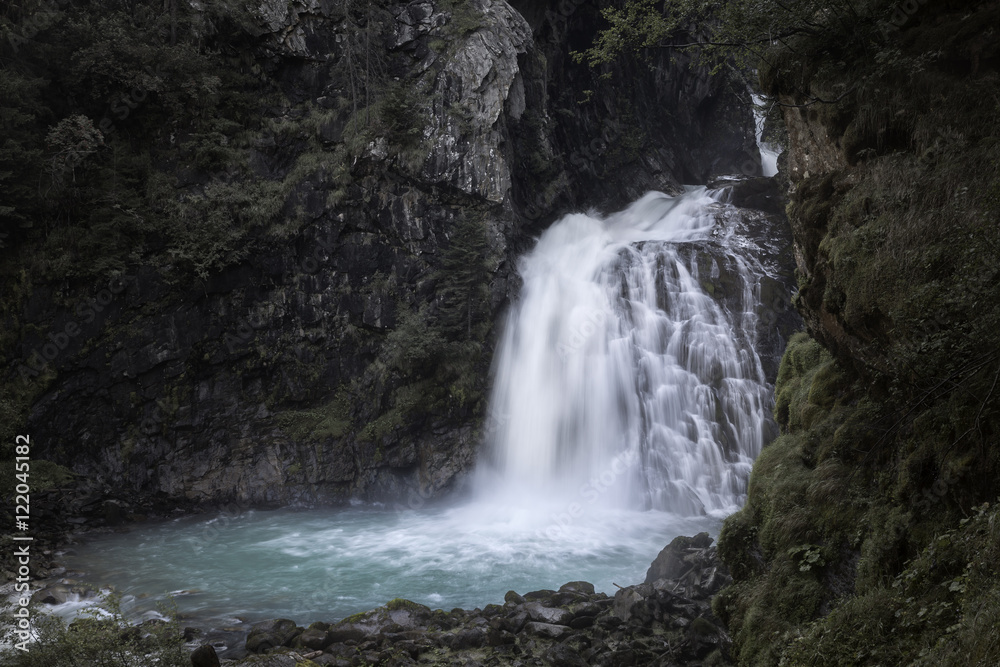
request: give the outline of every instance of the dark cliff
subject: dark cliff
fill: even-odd
[[[10,231],[0,257],[3,279],[3,437],[26,430],[35,442],[34,456],[68,466],[98,496],[171,504],[341,502],[353,497],[416,503],[456,484],[491,425],[485,414],[485,391],[496,323],[517,286],[515,259],[546,224],[568,209],[613,208],[645,191],[701,182],[756,160],[751,118],[726,77],[688,66],[688,57],[666,52],[621,63],[604,79],[568,57],[592,39],[598,12],[593,2],[509,5],[504,0],[350,3],[268,2],[250,16],[217,2],[173,16],[63,2],[42,17],[23,10],[4,18],[16,44],[5,83],[24,93],[6,103],[8,111],[46,102],[35,120],[4,126],[24,140],[22,154],[4,153],[6,171],[24,154],[38,160],[37,178],[46,183],[44,202],[13,188],[4,223]]]
[[[780,101],[790,143],[784,164],[800,286],[795,302],[808,331],[791,340],[777,379],[775,416],[783,433],[755,462],[746,507],[725,522],[718,549],[736,579],[715,601],[715,610],[728,624],[740,664],[881,665],[993,665],[1000,657],[995,628],[1000,620],[995,563],[999,541],[997,514],[1000,423],[997,252],[1000,247],[1000,154],[997,144],[1000,36],[997,3],[871,3],[857,4],[846,35],[834,10],[822,32],[770,53],[760,75],[765,91]]]

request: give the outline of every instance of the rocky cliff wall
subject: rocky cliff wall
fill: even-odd
[[[358,498],[417,504],[457,484],[490,427],[484,399],[495,326],[517,286],[515,259],[546,224],[564,211],[589,207],[612,208],[651,188],[666,190],[732,171],[756,156],[750,115],[726,82],[665,53],[621,64],[606,79],[570,61],[569,50],[586,45],[595,31],[597,8],[592,2],[512,7],[502,0],[345,3],[264,2],[253,22],[257,36],[240,61],[260,84],[258,130],[222,129],[212,140],[222,152],[239,144],[251,195],[241,200],[173,146],[187,140],[182,129],[166,131],[148,150],[158,161],[155,200],[198,233],[229,234],[216,226],[218,207],[192,215],[191,203],[222,203],[228,220],[273,207],[271,227],[245,234],[202,262],[195,278],[184,271],[192,245],[159,256],[146,249],[111,280],[81,282],[26,272],[12,289],[14,336],[6,351],[9,384],[24,400],[36,455],[67,465],[92,492],[86,503],[104,495],[144,506],[173,504],[335,502]]]
[[[754,463],[746,507],[726,520],[718,548],[736,581],[716,599],[715,608],[731,630],[738,664],[866,664],[988,665],[1000,660],[1000,645],[990,631],[1000,617],[997,574],[984,564],[996,559],[1000,410],[995,387],[1000,376],[997,275],[1000,156],[997,149],[998,13],[996,3],[870,4],[863,6],[847,37],[834,26],[820,36],[796,42],[794,51],[775,50],[760,75],[767,92],[781,101],[789,139],[786,172],[790,185],[788,212],[794,238],[799,289],[795,302],[809,332],[792,338],[777,379],[775,416],[783,433]]]

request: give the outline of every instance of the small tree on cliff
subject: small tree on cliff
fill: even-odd
[[[701,56],[717,64],[732,60],[741,66],[757,67],[765,63],[771,64],[782,49],[833,52],[846,50],[874,55],[892,26],[893,3],[888,0],[732,0],[725,2],[698,0],[627,0],[600,10],[609,26],[598,32],[591,47],[581,52],[573,52],[574,59],[596,68],[609,64],[623,54],[655,49],[697,50]]]

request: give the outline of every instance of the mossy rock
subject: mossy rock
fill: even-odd
[[[720,629],[711,622],[703,617],[696,617],[691,623],[689,627],[689,631],[696,636],[705,637],[709,637],[717,635],[720,633]]]
[[[401,598],[395,598],[384,605],[386,609],[393,611],[404,610],[414,612],[425,612],[429,613],[431,611],[429,607]]]
[[[847,387],[849,378],[821,345],[803,333],[794,335],[790,340],[780,365],[775,390],[775,401],[774,416],[777,424],[790,431],[807,429],[820,420],[833,408],[837,400]]]

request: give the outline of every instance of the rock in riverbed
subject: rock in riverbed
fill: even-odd
[[[286,618],[256,623],[247,638],[246,650],[296,664],[333,665],[341,666],[442,664],[485,665],[538,664],[571,667],[582,665],[730,665],[728,654],[729,639],[724,627],[711,613],[710,599],[730,578],[716,555],[711,538],[704,533],[692,538],[677,538],[662,551],[651,566],[644,583],[619,589],[613,597],[597,592],[588,582],[570,582],[558,589],[506,594],[504,605],[492,604],[481,610],[436,610],[399,598],[382,607],[330,624],[318,622],[302,629]],[[232,665],[253,665],[256,657]]]
[[[191,660],[193,667],[220,667],[220,663],[219,658],[214,647],[208,644],[203,644],[191,654]]]

